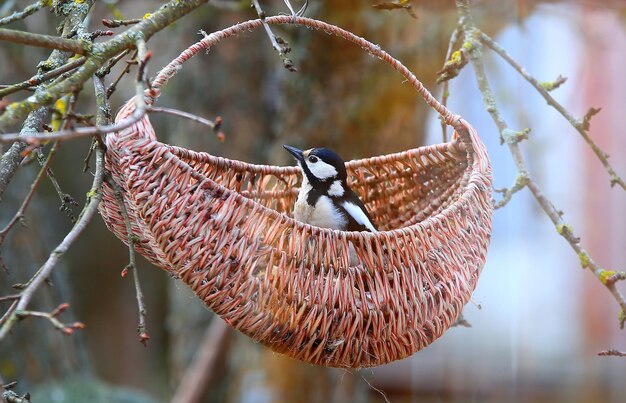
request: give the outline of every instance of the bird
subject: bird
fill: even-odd
[[[282,146],[295,158],[302,174],[302,184],[294,208],[294,218],[299,221],[319,227],[347,231],[362,231],[377,232],[377,228],[360,198],[347,184],[347,173],[344,161],[337,153],[325,147],[315,148],[304,151],[288,145]]]

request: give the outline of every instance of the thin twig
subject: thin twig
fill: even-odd
[[[454,49],[454,47],[458,40],[459,35],[462,31],[462,27],[458,23],[455,29],[451,35],[449,41],[445,59],[444,64],[450,59]],[[441,102],[443,106],[447,106],[447,102],[449,97],[449,80],[445,80],[443,83],[442,98]],[[447,142],[447,125],[444,119],[441,119],[442,136],[442,140],[444,143]]]
[[[14,86],[16,84],[10,84],[12,85],[6,84],[0,84],[0,90],[6,89]],[[32,86],[29,86],[25,88],[22,88],[22,90],[32,92],[36,90],[36,87]]]
[[[96,30],[92,32],[87,35],[92,42],[95,38],[105,36],[112,36],[116,33],[110,30]]]
[[[89,169],[89,162],[93,153],[94,147],[95,149],[96,140],[97,139],[93,138],[89,147],[89,149],[85,158],[84,157],[83,166],[83,172],[87,172]]]
[[[593,272],[595,276],[611,293],[621,309],[618,319],[619,326],[623,329],[626,318],[626,300],[621,292],[616,288],[616,282],[622,278],[615,276],[616,272],[605,270],[600,267],[584,248],[580,246],[580,239],[575,233],[573,227],[563,221],[562,214],[547,197],[528,172],[518,141],[505,141],[508,147],[519,174],[525,173],[526,185],[538,203],[553,223],[558,234],[563,237],[578,256],[581,266]],[[468,0],[457,0],[456,4],[460,12],[463,29],[465,33],[465,42],[471,44],[469,51],[470,60],[473,66],[478,85],[483,97],[485,107],[496,125],[503,140],[511,131],[497,107],[493,93],[487,79],[482,58],[482,42],[476,39],[479,35],[470,13]]]
[[[503,195],[502,199],[494,205],[494,209],[498,209],[503,207],[509,203],[513,195],[526,187],[528,178],[528,173],[525,171],[519,171],[514,184],[509,188],[498,189],[494,189],[494,191]]]
[[[137,241],[136,237],[133,233],[128,214],[123,197],[122,190],[112,179],[107,176],[106,180],[113,190],[126,226],[128,239],[129,257],[130,262],[125,270],[130,269],[132,270],[139,313],[139,319],[138,330],[140,342],[146,346],[147,342],[150,338],[146,329],[146,317],[147,311],[145,305],[144,296],[142,291],[137,269],[134,245]],[[140,111],[142,117],[145,114],[147,107],[143,94],[146,87],[150,87],[147,78],[147,64],[152,54],[146,49],[146,45],[144,40],[140,38],[136,41],[137,55],[139,63],[136,80],[136,92],[135,103],[136,105],[134,113]],[[100,93],[96,96],[98,100],[105,103],[104,108],[98,108],[105,112],[110,109],[106,103],[109,95]],[[102,92],[102,80],[98,77],[96,91]]]
[[[107,97],[110,98],[119,83],[124,76],[125,75],[130,72],[131,65],[135,64],[137,63],[132,61],[137,57],[138,52],[136,50],[131,57],[130,60],[126,61],[126,65],[125,67],[112,82],[109,86],[106,91]],[[108,64],[104,70],[103,69],[99,70],[98,74],[107,74],[111,67],[117,63],[119,59],[112,59],[112,61]]]
[[[13,301],[13,302],[5,312],[1,318],[0,316],[0,326],[7,321],[10,316],[11,316],[15,309],[19,300],[19,298]]]
[[[41,83],[33,95],[22,101],[13,103],[3,111],[0,117],[0,132],[4,132],[5,129],[25,118],[22,127],[21,133],[25,134],[39,131],[48,113],[48,107],[43,105],[48,105],[69,91],[61,93],[45,102],[40,100],[47,96],[50,90],[59,84]],[[61,37],[66,38],[77,35],[81,35],[85,30],[83,23],[95,0],[87,0],[79,4],[74,2],[64,5],[64,12],[65,18],[62,25]],[[27,143],[16,141],[0,159],[0,198],[5,191],[18,169],[23,158],[22,153],[27,146]],[[49,57],[38,65],[38,73],[42,74],[60,67],[67,63],[70,55],[65,52],[54,50]],[[30,101],[34,98],[39,100],[34,104]],[[27,103],[30,107],[23,108]]]
[[[197,115],[192,114],[188,112],[183,111],[171,108],[163,107],[151,107],[147,109],[149,113],[155,112],[160,113],[170,114],[176,116],[182,117],[193,121],[209,127],[212,129],[215,129],[216,125],[213,121],[209,120]]]
[[[30,396],[28,392],[21,396],[20,396],[12,390],[17,386],[17,381],[10,382],[5,385],[3,380],[0,376],[0,401],[8,403],[31,403]]]
[[[308,0],[305,0],[303,6],[296,12],[293,8],[289,0],[283,0],[286,5],[290,11],[293,18],[300,17],[304,15],[308,6]]]
[[[13,22],[24,19],[29,16],[40,10],[47,2],[43,0],[39,0],[20,11],[17,11],[12,14],[0,19],[0,25],[6,25]]]
[[[28,282],[20,294],[20,299],[10,312],[8,317],[0,329],[0,341],[4,339],[18,320],[18,312],[25,311],[38,288],[44,283],[60,259],[74,242],[81,234],[96,213],[99,204],[102,197],[101,189],[104,171],[104,152],[99,146],[96,151],[96,171],[91,189],[88,193],[88,199],[77,221],[70,232],[66,235],[60,244],[52,251],[47,260],[32,278]]]
[[[49,164],[48,165],[45,170],[46,174],[53,186],[60,200],[61,204],[59,210],[65,213],[69,218],[71,222],[74,222],[76,218],[75,217],[71,206],[79,206],[78,202],[69,194],[64,192],[63,191],[56,177]],[[37,149],[37,159],[42,165],[46,162],[40,149]],[[60,143],[55,141],[55,147]]]
[[[0,302],[9,301],[19,300],[20,296],[19,294],[13,294],[15,295],[0,296]]]
[[[80,57],[60,67],[44,73],[36,75],[20,83],[8,86],[0,90],[0,99],[9,94],[38,85],[49,80],[74,69],[84,64],[86,57]]]
[[[152,106],[148,108],[147,112],[151,113],[153,112],[170,114],[176,116],[182,117],[193,121],[206,126],[210,127],[217,136],[218,141],[223,142],[225,141],[225,134],[219,130],[223,119],[219,116],[216,117],[215,121],[208,120],[200,116],[183,111],[175,109],[164,107],[156,107]]]
[[[532,76],[517,62],[495,41],[483,32],[477,31],[476,37],[485,45],[491,49],[500,56],[540,93],[547,103],[559,112],[576,130],[590,147],[610,175],[610,180],[611,186],[618,185],[626,191],[626,183],[616,172],[608,160],[609,156],[598,146],[588,134],[589,127],[589,118],[599,110],[591,108],[585,118],[581,119],[575,119],[561,104],[556,101],[545,87],[536,79]]]
[[[2,246],[5,238],[14,225],[18,222],[23,220],[24,214],[25,211],[46,173],[47,168],[51,165],[52,160],[58,149],[58,141],[52,147],[37,176],[31,185],[29,191],[16,213],[6,226],[0,231],[0,246]],[[7,267],[3,267],[5,271],[7,271]]]
[[[131,51],[130,49],[126,49],[118,55],[114,57],[107,62],[107,65],[98,70],[99,71],[95,74],[99,77],[103,77],[109,74],[112,68]]]
[[[119,131],[129,127],[141,119],[145,113],[145,108],[142,110],[137,108],[130,117],[119,121],[113,124],[103,126],[87,127],[64,130],[60,130],[55,132],[40,132],[29,134],[12,133],[4,135],[0,135],[0,143],[7,143],[20,140],[27,143],[34,145],[40,144],[47,141],[64,140],[75,139],[101,135]]]
[[[370,381],[363,376],[361,372],[357,370],[357,372],[359,375],[366,383],[371,389],[380,394],[383,399],[384,399],[386,403],[391,403],[386,394],[384,391],[380,389],[375,387]],[[350,371],[346,369],[346,372],[351,373]]]
[[[134,46],[138,37],[142,36],[146,40],[197,8],[205,4],[209,0],[170,0],[139,23],[131,27],[126,31],[104,42],[93,45],[92,54],[84,65],[79,68],[67,79],[46,88],[41,94],[37,94],[19,102],[14,103],[13,106],[0,115],[0,132],[24,119],[29,113],[43,106],[48,105],[64,95],[70,93],[83,87],[85,82],[112,57],[117,55],[124,50]],[[84,4],[92,4],[93,1],[85,0],[83,5],[76,2],[70,2],[63,7],[76,7],[88,11]]]
[[[139,321],[138,325],[139,341],[146,346],[147,342],[150,338],[146,328],[146,319],[147,311],[137,269],[135,248],[134,246],[138,239],[133,233],[132,228],[121,189],[109,175],[106,179],[108,185],[112,188],[125,224],[127,233],[127,241],[129,257],[129,264],[124,268],[122,276],[125,277],[128,270],[132,271],[135,286],[136,296],[139,314]]]
[[[129,19],[125,20],[121,19],[102,19],[101,22],[103,25],[109,28],[116,28],[121,26],[125,26],[134,25],[142,21],[142,19]]]
[[[56,192],[59,197],[61,204],[59,210],[66,213],[72,223],[76,220],[71,206],[77,206],[79,205],[72,196],[64,192],[63,191],[51,167],[48,165],[46,169],[46,173]],[[79,96],[75,93],[73,96],[69,96],[69,102],[67,102],[67,106],[65,114],[60,118],[64,120],[61,126],[62,129],[68,129],[71,121],[70,117],[74,115],[73,111]],[[37,159],[43,167],[45,160],[40,148],[36,149]],[[55,147],[58,147],[59,141],[55,142]]]
[[[605,350],[598,353],[597,355],[602,356],[609,356],[626,357],[626,352],[623,352],[618,350],[612,349],[608,349],[610,350]]]
[[[47,35],[39,34],[16,30],[3,28],[0,28],[0,40],[27,45],[70,52],[82,55],[86,55],[90,53],[91,47],[89,43],[73,39],[70,39]]]
[[[262,22],[264,28],[269,38],[273,48],[277,51],[282,61],[285,68],[291,72],[296,72],[297,70],[293,64],[292,60],[286,56],[291,50],[288,44],[283,39],[276,36],[273,32],[269,25],[265,22],[266,14],[262,9],[260,5],[258,0],[253,0],[252,3],[258,15]],[[290,4],[287,3],[295,19],[296,14],[294,14]],[[306,10],[306,3],[304,8]]]
[[[22,320],[29,317],[39,317],[47,320],[58,330],[67,335],[72,335],[75,330],[85,329],[84,323],[80,322],[75,322],[70,324],[66,324],[60,321],[57,317],[69,307],[69,303],[64,303],[59,305],[56,309],[50,312],[46,312],[23,310],[16,310],[15,315],[17,319]]]

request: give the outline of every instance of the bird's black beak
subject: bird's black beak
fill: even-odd
[[[302,161],[304,158],[303,151],[297,148],[287,145],[283,145],[284,148],[291,154],[292,154],[297,161]]]

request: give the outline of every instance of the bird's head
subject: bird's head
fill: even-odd
[[[330,149],[324,148],[315,148],[304,151],[294,147],[284,145],[283,147],[291,154],[293,155],[297,162],[303,173],[311,184],[333,182],[338,180],[345,184],[347,174],[345,164],[342,158]]]

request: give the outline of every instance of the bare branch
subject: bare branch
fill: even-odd
[[[550,92],[558,88],[567,81],[567,77],[565,77],[561,75],[559,75],[554,81],[542,82],[540,83],[543,88],[547,91]]]
[[[112,188],[125,224],[127,233],[127,242],[129,253],[129,263],[122,272],[122,277],[125,277],[129,269],[132,270],[139,313],[139,322],[138,326],[139,340],[145,347],[150,338],[146,328],[146,319],[147,311],[143,294],[138,274],[136,260],[136,255],[134,245],[140,240],[132,233],[132,228],[124,200],[122,190],[112,178],[107,175],[106,180],[107,184]]]
[[[17,381],[9,382],[8,384],[4,384],[4,381],[0,377],[0,401],[8,403],[31,403],[30,398],[30,393],[25,393],[24,395],[20,396],[12,390],[17,386]]]
[[[598,353],[597,355],[600,356],[609,356],[626,357],[626,352],[619,351],[614,349],[608,349],[610,350],[605,350]]]
[[[214,121],[209,120],[197,115],[192,114],[187,112],[165,107],[155,107],[153,106],[148,108],[149,113],[155,112],[160,113],[164,113],[185,118],[206,126],[210,127],[216,135],[218,140],[221,142],[225,142],[225,134],[219,130],[222,122],[222,118],[218,115]]]
[[[528,179],[528,173],[525,171],[519,171],[514,184],[510,188],[498,189],[494,189],[497,193],[502,193],[503,197],[499,202],[495,204],[494,208],[497,209],[504,207],[511,200],[513,195],[521,190],[526,187]]]
[[[130,49],[126,49],[118,55],[114,57],[108,61],[107,65],[98,70],[99,71],[95,74],[99,77],[103,77],[109,74],[114,66],[130,52]],[[132,58],[136,57],[134,56],[134,54]]]
[[[27,45],[69,52],[82,55],[86,55],[89,54],[92,48],[90,43],[77,40],[64,38],[9,29],[4,28],[0,28],[0,40]]]
[[[130,60],[126,60],[126,66],[111,83],[106,90],[106,96],[110,98],[113,93],[116,89],[117,86],[123,77],[130,72],[131,65],[137,64],[136,59],[138,53],[136,50],[131,57]],[[114,57],[106,67],[99,70],[97,74],[102,74],[111,68],[110,66],[116,65],[117,61]]]
[[[0,90],[0,99],[12,93],[38,85],[74,69],[82,65],[87,60],[83,57],[80,57],[60,67],[44,73],[38,74],[23,82],[9,86]]]
[[[209,127],[212,129],[215,129],[216,125],[215,123],[209,120],[199,116],[183,111],[171,108],[163,107],[150,107],[148,110],[149,113],[156,112],[160,113],[164,113],[185,118],[191,120]]]
[[[46,319],[58,330],[67,335],[72,335],[75,330],[85,329],[85,325],[81,322],[75,322],[70,324],[66,324],[60,321],[57,317],[69,307],[69,303],[64,303],[59,305],[56,309],[51,312],[45,312],[22,310],[16,310],[15,315],[17,319],[22,320],[29,317],[37,317]]]
[[[70,194],[64,192],[59,184],[57,179],[49,164],[45,168],[46,174],[53,186],[56,192],[59,197],[61,204],[59,210],[65,213],[73,223],[75,221],[75,217],[72,210],[71,206],[77,206],[79,205],[75,200]],[[37,150],[37,158],[39,162],[42,166],[46,165],[47,161],[44,157],[40,149]],[[59,142],[54,142],[56,148]]]
[[[101,22],[103,25],[109,28],[116,28],[122,26],[126,26],[133,25],[139,23],[143,19],[129,19],[125,20],[119,19],[102,19]]]
[[[279,37],[275,36],[269,25],[265,21],[266,15],[260,5],[258,0],[253,0],[252,3],[260,19],[273,47],[278,53],[282,61],[285,68],[291,72],[296,72],[297,70],[290,59],[286,56],[291,50],[288,43]],[[286,2],[294,18],[297,16],[290,4]],[[307,4],[305,2],[304,11]]]
[[[91,189],[88,193],[88,199],[77,221],[70,232],[66,235],[62,241],[52,252],[44,264],[28,282],[20,294],[20,298],[17,302],[7,313],[9,315],[6,320],[0,328],[0,342],[8,334],[19,318],[18,313],[25,311],[32,298],[37,290],[49,276],[59,260],[73,243],[81,234],[95,214],[100,201],[102,197],[101,188],[103,180],[104,168],[104,151],[99,146],[96,150],[96,170],[93,183]]]
[[[302,7],[296,12],[292,6],[289,0],[283,0],[283,1],[290,11],[293,18],[303,16],[308,6],[308,0],[305,0]]]
[[[49,86],[41,93],[36,93],[23,101],[12,104],[0,117],[0,131],[22,120],[32,111],[44,105],[49,105],[62,96],[80,89],[87,80],[105,63],[110,59],[126,49],[133,47],[140,36],[146,41],[153,35],[168,26],[175,21],[207,2],[209,0],[190,0],[186,1],[170,0],[153,13],[139,23],[131,27],[123,33],[116,36],[105,42],[94,44],[91,55],[84,64],[80,67],[67,79]]]
[[[500,45],[487,35],[479,31],[475,31],[480,42],[487,46],[500,56],[540,93],[547,103],[559,112],[576,130],[590,147],[610,175],[610,180],[611,186],[618,185],[626,191],[626,183],[616,172],[608,160],[609,156],[592,140],[588,133],[589,127],[589,122],[592,116],[598,113],[601,109],[590,108],[582,120],[576,119],[559,103],[549,94],[550,90],[559,86],[565,80],[556,78],[559,83],[551,88],[547,88],[530,74],[517,62]]]
[[[17,300],[21,297],[20,296],[19,294],[14,294],[16,295],[9,295],[0,297],[0,302],[8,301],[12,301]]]
[[[12,14],[0,19],[0,25],[6,25],[13,22],[24,19],[40,10],[46,3],[44,0],[40,0],[19,11],[17,11]]]
[[[455,45],[458,41],[459,36],[462,31],[460,24],[457,23],[457,25],[454,30],[450,37],[446,54],[444,64],[451,58],[453,51]],[[441,100],[442,105],[447,106],[447,102],[449,97],[449,80],[443,80],[442,102]],[[442,136],[442,140],[444,143],[447,142],[447,130],[448,126],[443,118],[441,120]]]
[[[0,135],[0,143],[13,142],[19,140],[32,145],[37,145],[49,141],[76,139],[81,138],[101,135],[119,131],[131,126],[142,118],[145,113],[145,108],[142,110],[137,108],[130,117],[110,125],[78,128],[61,130],[54,132],[38,132],[30,134],[26,134],[12,133],[4,135]]]
[[[521,151],[519,142],[507,141],[506,144],[511,154],[519,173],[525,173],[526,185],[538,203],[553,223],[559,235],[563,237],[578,256],[582,267],[587,268],[594,273],[595,277],[608,289],[618,304],[621,310],[618,322],[622,329],[626,320],[626,300],[621,292],[617,288],[614,281],[606,281],[616,272],[608,272],[600,267],[592,258],[586,250],[580,246],[580,239],[575,233],[573,227],[562,220],[562,214],[547,197],[539,186],[530,175],[526,165]],[[482,58],[482,42],[475,39],[480,37],[480,33],[475,26],[470,13],[468,0],[457,0],[456,4],[461,14],[461,21],[465,35],[466,43],[470,44],[469,56],[474,69],[479,89],[483,95],[483,100],[486,110],[490,114],[500,133],[501,138],[504,139],[506,134],[510,129],[497,107],[493,93],[487,79]]]
[[[48,108],[37,105],[19,112],[16,111],[22,103],[14,103],[9,106],[0,117],[0,134],[8,125],[15,124],[25,118],[21,132],[23,134],[36,132],[40,131],[42,124],[48,113]],[[75,3],[67,4],[65,17],[62,27],[61,37],[65,38],[74,35],[79,35],[84,32],[83,22],[95,0],[87,0],[81,4]],[[22,159],[22,153],[27,145],[23,142],[15,142],[0,160],[0,197],[2,196],[17,170]],[[38,73],[42,74],[66,64],[69,58],[69,54],[56,50],[51,53],[49,57],[38,66]],[[46,97],[46,84],[41,83],[32,97]],[[46,102],[49,104],[57,100],[57,97]],[[2,125],[5,118],[7,126]]]
[[[4,240],[9,232],[15,224],[23,219],[25,211],[41,182],[46,173],[46,171],[50,164],[58,148],[58,143],[55,143],[52,147],[34,182],[31,185],[28,193],[22,202],[18,210],[6,226],[0,232],[0,246],[2,246]],[[8,270],[4,266],[5,271]]]

